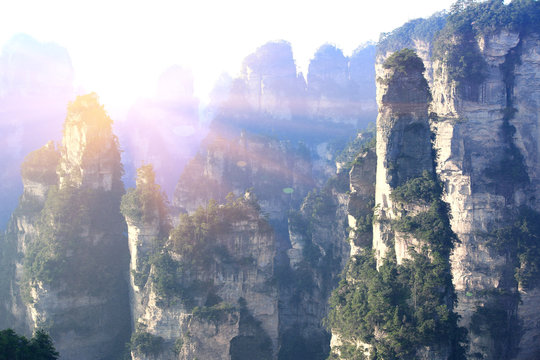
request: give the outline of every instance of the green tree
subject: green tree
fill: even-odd
[[[58,359],[59,354],[55,349],[52,341],[49,335],[42,329],[38,329],[34,334],[30,341],[26,337],[18,335],[11,329],[8,329],[0,331],[0,360],[53,360]]]

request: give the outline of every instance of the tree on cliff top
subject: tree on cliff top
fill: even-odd
[[[422,60],[418,56],[415,51],[407,48],[398,51],[389,56],[383,64],[383,68],[388,70],[392,69],[396,73],[401,73],[406,75],[413,71],[417,71],[422,73],[426,70]]]
[[[80,95],[73,101],[68,103],[68,114],[79,115],[78,121],[88,124],[93,123],[99,127],[112,126],[112,119],[110,118],[105,110],[104,106],[99,103],[99,99],[97,93],[90,93],[85,95]]]
[[[167,236],[170,229],[169,218],[166,195],[161,191],[161,187],[155,183],[155,173],[152,164],[146,164],[137,169],[136,189],[129,189],[122,199],[120,208],[123,215],[133,221],[139,221],[150,222],[156,219],[160,221],[162,236]]]

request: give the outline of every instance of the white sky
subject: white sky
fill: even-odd
[[[426,17],[437,11],[448,9],[455,0],[263,0],[158,0],[138,1],[92,0],[84,2],[72,0],[0,0],[0,47],[18,32],[27,33],[41,42],[54,42],[66,48],[71,56],[76,75],[76,87],[85,91],[96,91],[107,108],[125,108],[136,98],[153,94],[158,76],[171,65],[178,64],[192,69],[195,77],[195,91],[203,100],[221,73],[225,71],[233,75],[239,71],[242,59],[267,41],[282,39],[291,42],[297,65],[305,74],[310,59],[318,47],[327,42],[338,45],[347,55],[364,42],[378,39],[380,32],[388,32],[414,18]]]

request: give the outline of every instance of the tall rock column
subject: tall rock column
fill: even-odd
[[[145,296],[144,290],[148,280],[151,263],[151,257],[160,249],[167,237],[171,227],[164,199],[159,186],[155,182],[155,175],[152,165],[144,165],[137,170],[136,188],[128,190],[121,203],[121,210],[126,220],[128,228],[128,237],[130,257],[130,290],[131,316],[134,328],[137,324],[137,320],[143,315],[146,304],[144,300]]]
[[[122,169],[117,141],[111,130],[112,122],[94,94],[79,97],[69,105],[64,130],[63,144],[59,155],[50,144],[29,156],[23,168],[25,195],[21,201],[19,211],[15,213],[6,238],[17,238],[17,247],[23,259],[16,265],[16,276],[12,290],[15,303],[21,298],[25,310],[26,334],[38,328],[43,328],[49,332],[62,359],[109,359],[121,355],[129,332],[128,290],[124,275],[127,264],[127,244],[123,235],[125,224],[120,212],[120,198],[124,190],[121,179]],[[13,315],[20,318],[20,307],[12,307]]]
[[[425,69],[421,60],[410,48],[390,55],[383,66],[384,72],[379,79],[379,116],[377,122],[377,163],[372,251],[360,236],[355,251],[342,275],[342,280],[330,299],[328,323],[332,329],[332,359],[354,359],[367,357],[378,359],[417,359],[430,360],[463,359],[463,331],[457,325],[457,316],[453,310],[455,299],[451,278],[450,255],[456,237],[450,228],[447,204],[442,201],[442,189],[435,174],[428,108],[431,98],[428,85],[423,75]],[[356,189],[356,180],[351,182],[355,190],[367,200],[369,187]]]
[[[428,113],[428,108],[431,97],[428,84],[423,75],[424,67],[422,62],[412,50],[405,50],[392,56],[385,62],[383,77],[378,78],[378,92],[379,114],[377,121],[377,164],[375,201],[378,220],[374,224],[373,248],[379,265],[387,258],[389,251],[395,251],[398,264],[407,256],[407,247],[416,240],[395,233],[395,229],[389,224],[400,215],[398,211],[391,196],[393,189],[403,185],[409,180],[423,176],[423,171],[433,175],[433,160]],[[416,212],[426,210],[425,206],[415,207],[409,205],[411,211]]]

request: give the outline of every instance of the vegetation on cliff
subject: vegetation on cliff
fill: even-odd
[[[28,154],[25,158],[21,166],[21,174],[23,178],[36,182],[51,185],[56,184],[57,180],[56,168],[60,158],[59,152],[55,148],[51,141],[45,146]]]
[[[100,293],[117,281],[113,275],[121,273],[118,255],[125,250],[121,241],[124,221],[119,212],[120,193],[115,195],[107,191],[67,186],[60,188],[53,186],[50,190],[39,220],[37,224],[37,238],[30,242],[24,260],[24,273],[26,281],[30,283],[38,281],[56,288],[64,287],[68,292]],[[106,238],[96,244],[89,238],[90,230],[93,234],[100,233]]]
[[[397,119],[391,118],[393,128],[385,134],[390,142],[399,142],[399,145],[388,145],[397,155],[389,159],[387,164],[389,176],[385,179],[392,189],[390,196],[394,218],[388,218],[384,214],[373,219],[383,228],[385,243],[390,250],[377,262],[370,246],[365,244],[357,256],[352,257],[342,274],[342,280],[330,299],[330,310],[326,324],[339,338],[342,343],[334,348],[330,358],[337,359],[414,359],[427,349],[435,353],[448,354],[450,359],[465,359],[462,344],[465,339],[465,331],[457,325],[458,316],[453,310],[456,299],[452,282],[449,255],[457,239],[450,227],[448,205],[441,200],[442,188],[435,174],[433,161],[436,157],[430,141],[427,106],[430,100],[429,88],[422,74],[425,69],[422,61],[413,50],[404,49],[389,56],[383,65],[389,76],[384,82],[386,86],[386,106],[399,105],[400,114]],[[398,240],[409,244],[408,253],[403,257],[396,257]],[[417,113],[421,110],[425,112],[424,122],[410,120],[410,112]],[[401,103],[427,105],[409,109]]]
[[[397,105],[400,109],[404,106],[429,103],[432,98],[428,82],[423,75],[425,67],[423,62],[414,50],[406,48],[395,52],[384,61],[383,67],[386,71],[385,78],[378,78],[377,81],[389,87],[383,99],[383,103]],[[421,126],[421,124],[412,124],[408,126]]]
[[[453,5],[449,13],[438,13],[426,19],[416,19],[409,22],[390,33],[383,34],[378,44],[378,54],[384,54],[406,48],[414,48],[416,39],[430,44],[431,55],[433,59],[440,60],[447,66],[449,80],[454,81],[462,97],[467,100],[477,101],[479,96],[479,87],[485,79],[488,71],[486,62],[481,53],[479,46],[479,38],[487,38],[502,31],[509,31],[518,33],[522,36],[534,32],[539,32],[540,26],[540,2],[533,0],[515,0],[507,4],[502,0],[477,1],[471,0],[458,0]]]
[[[183,213],[180,217],[179,225],[172,229],[168,239],[160,251],[156,252],[149,260],[152,267],[151,276],[154,289],[164,305],[174,303],[175,299],[179,299],[189,307],[195,307],[198,303],[195,298],[211,299],[214,290],[212,282],[203,275],[216,264],[226,264],[239,267],[253,265],[254,259],[249,257],[245,258],[240,258],[230,253],[225,244],[219,242],[218,238],[229,233],[233,223],[255,218],[258,224],[258,231],[265,232],[272,232],[270,226],[259,214],[259,208],[255,199],[235,198],[231,193],[227,198],[226,204],[220,206],[212,200],[205,208],[201,207],[191,215]],[[199,306],[197,312],[203,315],[211,313],[210,309]],[[202,306],[214,306],[221,301],[211,301],[209,305],[203,300]]]
[[[425,67],[421,59],[417,55],[415,51],[407,48],[397,51],[393,53],[387,58],[383,64],[383,68],[388,70],[392,70],[394,76],[401,76],[409,74],[411,72],[417,72],[422,73],[425,71]]]
[[[70,118],[73,121],[80,124],[89,125],[99,129],[105,129],[110,128],[112,124],[112,120],[108,115],[103,105],[100,104],[96,92],[84,95],[80,95],[73,101],[68,104],[68,114],[77,115]],[[65,124],[64,125],[64,133],[65,131]]]
[[[61,186],[53,185],[49,188],[44,205],[37,217],[35,236],[28,243],[24,258],[24,275],[23,288],[27,289],[39,282],[51,287],[73,293],[96,294],[108,291],[121,279],[123,262],[119,261],[119,254],[125,253],[123,233],[125,224],[120,212],[120,198],[123,192],[123,184],[120,178],[123,171],[120,161],[120,153],[115,141],[107,154],[111,162],[112,186],[110,191],[84,184],[78,187],[69,180]],[[85,96],[79,96],[69,107],[68,118],[77,117],[80,112],[84,114],[83,119],[95,114],[99,119],[85,119],[99,123],[97,131],[110,132],[111,123],[102,106],[98,104],[95,94]],[[41,173],[56,173],[57,155],[52,146],[39,150],[28,158],[26,167],[30,171],[30,165],[39,160],[43,160]],[[86,147],[82,156],[90,158],[97,156],[91,147]],[[94,144],[94,134],[89,134],[88,145]],[[120,258],[127,259],[124,254]],[[109,141],[114,137],[110,134]]]
[[[160,227],[163,237],[167,235],[170,229],[166,195],[162,192],[160,187],[155,181],[155,173],[151,164],[147,164],[140,167],[137,171],[136,188],[130,188],[122,197],[120,209],[123,214],[129,221],[150,223],[156,220],[160,221]]]
[[[157,355],[163,350],[164,346],[164,340],[162,337],[156,336],[140,329],[137,329],[132,335],[130,340],[129,347],[132,352],[137,355],[144,355],[152,357]]]
[[[447,66],[450,80],[454,81],[458,89],[466,100],[478,101],[479,92],[478,87],[485,80],[487,73],[487,63],[480,52],[478,41],[479,37],[486,38],[504,30],[518,33],[522,36],[531,32],[538,32],[540,28],[540,2],[533,0],[524,0],[516,1],[506,4],[501,0],[493,0],[482,2],[467,0],[459,0],[453,5],[445,26],[439,33],[434,41],[433,50],[434,58],[442,60]]]
[[[377,53],[380,54],[397,51],[403,48],[414,48],[414,40],[421,40],[430,43],[437,34],[446,24],[447,14],[443,12],[439,12],[426,19],[415,19],[410,21],[389,33],[382,33],[377,46]]]
[[[464,341],[464,331],[457,326],[457,316],[453,311],[455,296],[453,289],[448,256],[456,238],[450,228],[446,204],[440,200],[441,189],[434,177],[426,171],[422,177],[412,179],[392,191],[392,197],[395,202],[429,204],[429,210],[420,213],[413,217],[405,216],[396,221],[394,226],[397,231],[409,233],[421,242],[420,248],[409,250],[410,259],[406,259],[399,266],[395,260],[395,254],[390,254],[380,267],[376,268],[374,256],[369,250],[352,258],[342,274],[342,280],[330,299],[330,311],[327,322],[328,326],[344,340],[344,345],[336,349],[342,353],[340,359],[364,359],[363,349],[352,345],[358,341],[368,344],[371,359],[414,359],[419,346],[442,347],[450,345],[453,359],[463,359],[463,350],[459,343]]]

